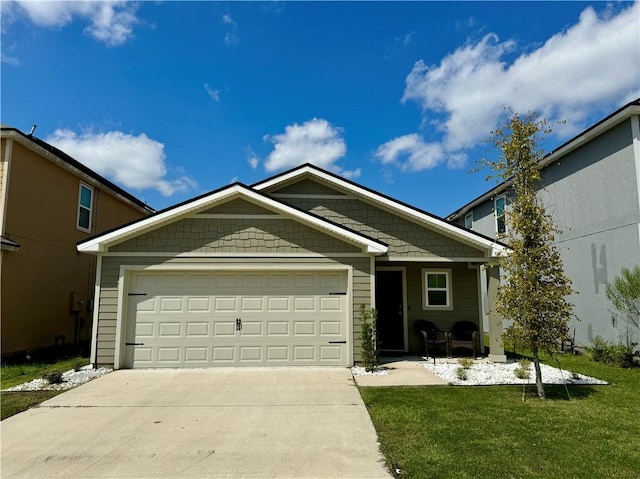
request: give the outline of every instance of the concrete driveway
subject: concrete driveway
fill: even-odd
[[[277,477],[314,478],[391,478],[383,466],[375,430],[347,368],[221,368],[195,370],[125,370],[117,371],[49,400],[39,407],[2,421],[2,478],[220,478],[273,478]]]

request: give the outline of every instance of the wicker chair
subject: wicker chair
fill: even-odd
[[[424,320],[418,320],[414,325],[414,330],[420,339],[422,348],[421,351],[425,357],[429,357],[429,351],[438,348],[443,349],[445,354],[449,355],[448,341],[448,337],[447,333],[442,331],[433,324],[432,322]]]
[[[478,325],[470,321],[461,321],[454,324],[451,330],[448,334],[449,340],[449,354],[451,355],[455,349],[467,349],[472,351],[472,356],[475,357],[477,349],[479,337],[479,330]]]

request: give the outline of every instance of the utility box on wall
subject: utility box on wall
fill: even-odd
[[[70,298],[70,308],[71,312],[78,312],[82,310],[85,304],[85,298],[84,293],[80,292],[72,292]]]

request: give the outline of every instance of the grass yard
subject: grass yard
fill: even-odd
[[[53,371],[59,371],[63,372],[72,369],[83,366],[89,363],[88,358],[75,357],[54,362],[44,362],[27,364],[9,365],[3,365],[0,369],[0,385],[1,389],[5,389],[10,388],[31,380],[41,378],[46,374]],[[41,391],[3,392],[0,392],[0,400],[1,420],[23,411],[57,395],[64,391]]]
[[[421,479],[470,478],[630,478],[640,479],[640,449],[637,438],[640,427],[640,368],[621,369],[592,362],[584,356],[560,355],[562,368],[610,381],[610,386],[569,386],[570,402],[564,386],[546,387],[547,401],[534,398],[534,386],[530,387],[523,403],[521,386],[359,388],[379,436],[382,451],[392,471],[400,469],[398,477]],[[554,360],[549,365],[557,366]]]

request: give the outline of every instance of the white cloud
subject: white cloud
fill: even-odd
[[[360,175],[360,169],[350,171],[344,170],[334,163],[344,156],[347,150],[345,142],[341,135],[343,130],[333,126],[325,119],[314,118],[301,124],[295,123],[286,127],[284,133],[273,136],[266,135],[262,138],[275,144],[274,150],[270,153],[265,162],[266,171],[274,171],[294,167],[307,162],[329,170],[347,177],[356,177]]]
[[[61,1],[39,1],[19,0],[15,2],[29,18],[32,22],[41,27],[56,28],[62,28],[77,18],[87,20],[91,23],[85,27],[85,33],[106,44],[112,46],[123,45],[133,34],[133,26],[139,22],[136,13],[139,3],[120,1],[96,1],[92,2],[84,1],[71,2]]]
[[[640,23],[640,4],[636,3],[614,14],[610,9],[599,15],[590,6],[582,12],[577,23],[550,38],[540,47],[522,54],[510,63],[506,55],[516,53],[518,45],[512,40],[501,41],[495,34],[489,33],[479,41],[466,44],[443,58],[439,65],[428,65],[422,61],[417,62],[407,77],[403,101],[416,101],[423,109],[423,125],[433,125],[440,135],[439,148],[410,135],[392,140],[379,148],[378,157],[384,162],[397,161],[398,155],[406,154],[409,158],[399,166],[408,169],[432,168],[436,160],[447,161],[450,167],[460,167],[464,161],[464,150],[477,146],[497,124],[507,105],[519,112],[536,111],[551,122],[568,119],[571,131],[566,126],[556,130],[566,135],[576,133],[585,127],[584,122],[594,112],[606,111],[640,95]]]
[[[155,189],[165,196],[170,196],[178,192],[184,192],[196,188],[197,184],[194,180],[185,175],[175,179],[167,179],[167,168],[165,164],[164,145],[142,134],[136,136],[118,131],[99,133],[86,132],[79,134],[67,129],[58,129],[45,140],[100,174],[125,187],[140,190],[151,188]]]
[[[224,41],[225,45],[229,45],[228,46],[236,44],[239,42],[238,29],[238,25],[229,14],[224,14],[221,18],[221,22],[228,27],[225,32]]]
[[[204,83],[204,87],[207,93],[214,101],[219,102],[220,100],[220,91],[218,90],[213,89],[206,83]]]
[[[444,151],[441,145],[436,143],[425,143],[419,135],[414,133],[402,136],[389,141],[379,147],[376,152],[376,156],[381,160],[382,164],[394,164],[404,171],[415,171],[434,168],[445,160]]]

